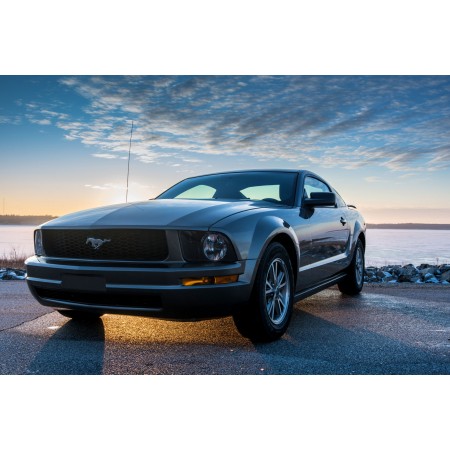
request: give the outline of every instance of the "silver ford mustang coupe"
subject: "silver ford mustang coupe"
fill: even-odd
[[[287,329],[291,318],[294,302],[336,284],[343,294],[357,295],[363,286],[366,223],[355,207],[347,205],[333,188],[317,174],[303,170],[256,170],[212,174],[187,179],[173,186],[153,200],[97,208],[66,215],[43,224],[35,232],[35,255],[26,260],[28,286],[34,296],[41,304],[52,307],[65,316],[78,320],[98,319],[102,314],[111,313],[148,316],[178,320],[193,320],[232,315],[237,328],[242,335],[256,341],[270,341],[280,338]]]

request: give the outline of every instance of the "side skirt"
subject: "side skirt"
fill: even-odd
[[[294,297],[294,300],[297,301],[301,300],[310,296],[327,288],[336,284],[341,280],[346,277],[346,273],[341,273],[343,274],[336,275],[320,283],[305,290],[297,292]]]

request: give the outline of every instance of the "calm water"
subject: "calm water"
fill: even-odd
[[[416,264],[425,263],[435,264],[450,263],[450,230],[418,230],[368,229],[367,234],[366,265],[373,265],[378,266],[388,264],[403,264],[412,263]]]
[[[28,256],[32,255],[34,252],[33,237],[33,232],[36,226],[20,225],[16,225],[12,226],[8,225],[0,225],[0,256],[4,255],[8,256],[14,251],[18,254]]]
[[[405,264],[411,262],[415,264],[426,263],[450,263],[450,230],[386,230],[372,229],[367,231],[366,265]],[[0,255],[8,255],[13,251],[27,256],[33,254],[33,234],[34,226],[6,226],[0,225]]]

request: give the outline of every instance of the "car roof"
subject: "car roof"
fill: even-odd
[[[249,169],[247,170],[240,170],[224,171],[209,173],[207,173],[199,175],[195,175],[188,178],[194,178],[213,175],[217,175],[237,173],[245,173],[262,172],[266,172],[293,173],[306,173],[316,175],[311,172],[307,170],[299,169]]]

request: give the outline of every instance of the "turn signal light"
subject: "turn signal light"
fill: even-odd
[[[238,275],[230,275],[228,276],[207,277],[193,278],[185,278],[181,280],[183,286],[196,286],[200,285],[223,284],[227,284],[239,281],[238,280]]]

